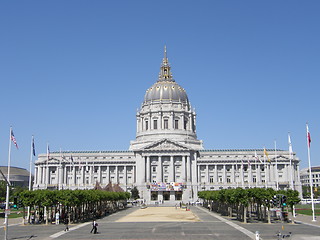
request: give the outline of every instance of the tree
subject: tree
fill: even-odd
[[[6,186],[7,186],[5,181],[0,181],[0,200],[1,202],[5,201],[6,197]]]
[[[139,192],[136,186],[132,189],[131,190],[131,198],[135,200],[140,198],[139,193]]]

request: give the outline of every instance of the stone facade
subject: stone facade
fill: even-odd
[[[197,140],[196,127],[196,113],[192,108],[185,90],[173,79],[165,48],[165,52],[157,82],[147,90],[142,105],[136,116],[137,122],[136,139],[130,142],[129,151],[106,151],[56,152],[48,154],[40,154],[35,164],[35,174],[34,189],[92,189],[98,183],[103,187],[110,182],[119,184],[124,190],[129,191],[135,186],[139,189],[140,196],[147,204],[159,202],[174,204],[180,202],[193,202],[197,200],[197,192],[203,190],[215,190],[240,187],[246,188],[255,187],[269,187],[281,189],[293,188],[301,192],[301,187],[299,175],[299,160],[295,155],[283,150],[267,150],[262,149],[250,150],[203,150],[202,140]],[[269,156],[265,156],[267,151]]]

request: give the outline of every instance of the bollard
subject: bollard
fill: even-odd
[[[259,231],[256,231],[255,234],[255,238],[256,240],[260,240],[260,236]]]

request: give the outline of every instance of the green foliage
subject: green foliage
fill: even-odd
[[[85,203],[96,203],[100,201],[116,201],[125,200],[130,197],[130,193],[124,192],[111,192],[99,190],[38,190],[32,191],[26,190],[19,193],[19,198],[24,206],[34,206],[45,207],[43,206],[49,207],[54,206],[60,204],[67,206],[74,207],[79,206]]]
[[[202,191],[198,192],[198,197],[204,200],[210,200],[217,201],[221,203],[238,204],[242,204],[247,207],[250,202],[259,204],[260,205],[264,205],[270,207],[271,201],[274,195],[281,194],[287,196],[287,202],[286,200],[287,205],[291,207],[296,204],[300,202],[299,192],[294,190],[281,190],[277,191],[271,188],[266,189],[264,188],[251,188],[249,189],[238,188],[234,189],[225,189],[213,191]]]
[[[0,201],[5,201],[6,197],[6,182],[4,181],[0,181]]]
[[[131,190],[131,198],[135,200],[140,198],[139,193],[139,192],[136,186],[132,189]]]

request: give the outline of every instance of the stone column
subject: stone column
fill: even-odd
[[[47,185],[50,184],[49,177],[49,167],[47,164],[46,169],[46,183]]]
[[[119,183],[119,178],[118,167],[116,164],[115,169],[115,183]]]
[[[215,177],[215,182],[218,183],[218,165],[216,164],[214,165],[215,169],[214,167]]]
[[[190,156],[186,156],[187,160],[187,181],[190,182],[191,180],[191,167],[190,160]]]
[[[94,165],[91,165],[90,168],[90,174],[89,185],[92,185],[94,181]]]
[[[206,174],[205,181],[207,185],[209,182],[209,166],[207,163],[206,168]]]
[[[258,186],[261,182],[261,165],[260,164],[256,164],[256,179]]]
[[[136,132],[139,133],[140,132],[139,121],[139,117],[137,117],[136,120]]]
[[[175,182],[174,173],[174,161],[173,156],[170,156],[170,161],[169,176],[169,182]]]
[[[163,180],[163,169],[162,160],[162,156],[160,156],[158,157],[159,169],[158,178],[158,182],[162,182]]]
[[[223,168],[223,179],[222,177],[223,183],[226,183],[226,166],[224,163]]]
[[[62,178],[63,180],[62,171],[62,167],[60,163],[57,167],[58,173],[58,189],[61,189],[62,187],[62,180],[63,182]]]
[[[124,169],[124,183],[127,189],[128,180],[127,182],[127,167],[125,164]]]
[[[235,167],[233,163],[231,166],[231,180],[232,184],[236,184],[235,179]]]
[[[106,183],[107,185],[110,181],[110,166],[106,166]]]
[[[40,185],[42,182],[42,168],[39,166],[37,167],[38,171],[38,176],[36,184],[37,182],[37,185]]]
[[[146,176],[147,174],[146,178],[146,182],[150,182],[151,181],[150,178],[150,156],[147,156],[146,159],[147,160],[146,163]]]
[[[196,155],[194,152],[193,157],[193,161],[191,161],[192,170],[191,168],[192,174],[192,182],[195,183],[196,183],[199,176],[196,175],[198,175],[197,172],[197,162]]]
[[[98,170],[98,181],[101,185],[101,165],[99,165]]]
[[[186,160],[185,158],[187,157],[183,156],[181,158],[182,163],[181,167],[182,165],[181,173],[182,171],[182,182],[186,182]]]

